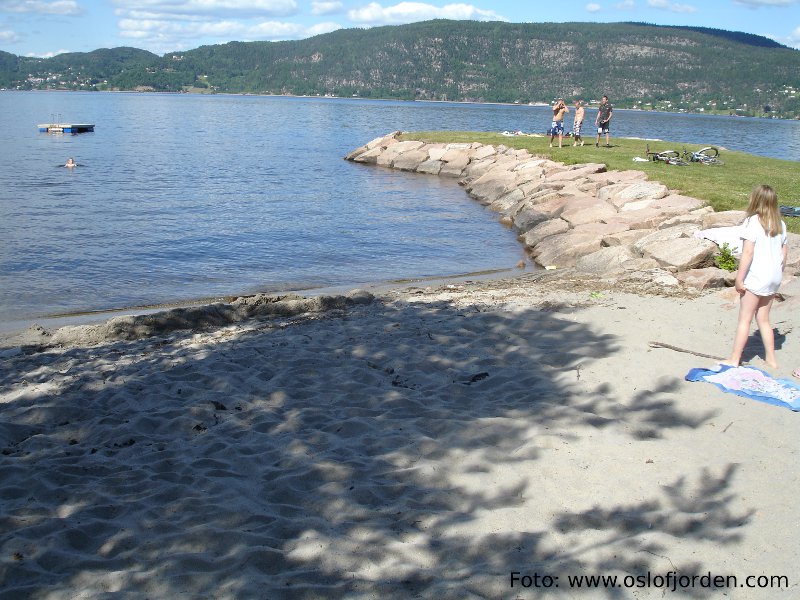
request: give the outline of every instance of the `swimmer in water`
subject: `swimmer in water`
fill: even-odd
[[[77,165],[74,161],[74,159],[70,157],[64,166],[67,168],[73,168],[77,166]]]

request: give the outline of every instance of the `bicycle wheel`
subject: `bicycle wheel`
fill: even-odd
[[[718,148],[714,147],[704,147],[695,153],[695,154],[710,158],[715,158],[719,156],[719,152]]]
[[[678,152],[673,150],[667,150],[657,153],[658,160],[662,161],[667,164],[673,164],[677,165],[682,163],[683,165],[687,164],[682,161]]]

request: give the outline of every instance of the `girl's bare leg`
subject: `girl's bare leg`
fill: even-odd
[[[723,363],[735,367],[740,365],[741,357],[749,335],[750,325],[759,306],[759,297],[749,291],[745,291],[740,300],[740,308],[738,322],[734,340],[733,349],[729,359]]]
[[[777,368],[777,363],[775,355],[774,333],[769,320],[769,315],[774,295],[767,297],[759,297],[759,303],[755,315],[756,320],[765,350],[765,363],[772,368]]]

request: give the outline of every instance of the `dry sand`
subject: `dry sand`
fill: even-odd
[[[374,302],[126,341],[3,352],[0,376],[0,598],[70,599],[79,598],[453,598],[800,598],[794,501],[799,483],[800,415],[683,379],[688,370],[715,361],[647,344],[654,340],[716,356],[729,353],[737,312],[729,292],[714,292],[692,298],[653,296],[527,277],[383,291]],[[673,592],[657,587],[574,589],[567,582],[572,575],[647,576],[734,575],[742,586],[747,576],[788,576],[788,589],[690,587]],[[773,310],[781,377],[800,364],[797,297],[790,295]],[[511,586],[512,573],[558,577],[557,588]],[[760,348],[756,335],[745,359]]]

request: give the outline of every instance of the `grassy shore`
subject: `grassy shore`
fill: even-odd
[[[720,158],[726,163],[721,166],[707,166],[696,163],[683,167],[653,162],[633,162],[634,157],[645,157],[647,144],[651,151],[674,150],[698,150],[700,145],[624,138],[611,138],[611,148],[595,148],[593,136],[585,138],[586,146],[572,148],[572,139],[565,139],[563,148],[549,148],[549,136],[504,136],[497,133],[442,131],[438,132],[415,132],[404,134],[404,138],[432,142],[477,142],[523,149],[567,164],[586,163],[603,163],[613,170],[638,170],[646,172],[651,180],[658,181],[683,194],[705,200],[717,211],[746,209],[750,192],[756,184],[767,183],[776,190],[782,205],[800,206],[800,162],[766,158],[720,148]],[[786,218],[787,227],[791,232],[800,233],[800,218]]]

